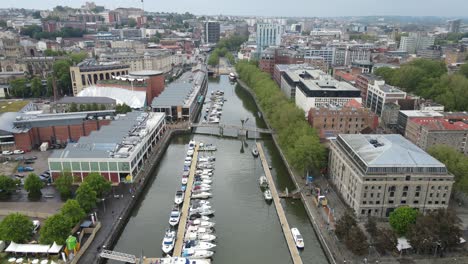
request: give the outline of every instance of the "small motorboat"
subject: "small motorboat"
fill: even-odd
[[[195,186],[193,189],[193,191],[198,192],[208,192],[212,190],[210,189],[212,188],[208,187]]]
[[[209,242],[215,240],[216,238],[216,236],[212,234],[208,234],[194,233],[187,233],[185,237],[186,240],[197,240],[205,242]]]
[[[270,190],[268,189],[266,189],[263,194],[264,194],[264,196],[265,200],[270,201],[272,200],[272,195]]]
[[[298,229],[296,228],[291,228],[291,232],[294,239],[295,243],[297,247],[297,248],[302,249],[304,248],[304,243],[303,238],[300,233]]]
[[[193,149],[189,149],[187,152],[187,156],[192,156],[194,154],[194,150]]]
[[[192,221],[189,224],[193,226],[208,227],[214,227],[216,223],[204,220],[197,219]]]
[[[176,207],[171,211],[170,216],[169,223],[171,226],[175,226],[179,223],[180,217],[180,212],[178,207]]]
[[[187,241],[184,246],[186,248],[191,248],[197,250],[208,250],[212,249],[216,247],[216,244],[215,244],[208,242],[203,242],[195,240],[189,240],[191,241]]]
[[[187,233],[205,233],[209,234],[214,233],[214,229],[210,227],[206,227],[192,226],[188,226],[187,229]]]
[[[175,231],[168,229],[166,232],[162,242],[162,251],[167,254],[171,252],[173,250],[175,242]]]
[[[258,152],[257,148],[253,148],[251,152],[253,153],[251,154],[255,157],[258,157],[259,156],[259,152]]]
[[[200,193],[192,194],[192,198],[197,199],[206,199],[211,197],[213,195],[209,192],[202,192]]]
[[[211,262],[211,260],[203,259],[191,259],[180,257],[173,257],[167,256],[169,257],[166,257],[159,259],[159,264],[188,264],[186,263],[195,264],[210,264]]]
[[[190,207],[189,211],[191,212],[189,213],[196,213],[208,210],[211,210],[211,206],[209,205],[201,205],[203,206],[193,207],[195,206]]]
[[[181,179],[182,184],[187,184],[188,182],[188,177],[182,177],[182,181]]]
[[[204,259],[212,257],[214,253],[213,251],[205,250],[196,250],[189,248],[190,249],[185,249],[182,254],[182,257],[186,257],[192,259]]]
[[[206,216],[213,215],[215,212],[215,210],[211,209],[202,209],[198,210],[194,210],[189,212],[189,215],[197,215]]]
[[[265,177],[264,175],[260,177],[259,180],[259,184],[261,188],[267,188],[268,186],[268,181],[266,177],[266,175]]]
[[[211,185],[209,184],[201,183],[197,181],[195,181],[193,185],[196,186],[204,187],[209,188],[211,188]]]
[[[190,161],[185,160],[184,163],[185,166],[190,166],[192,162]]]
[[[193,205],[199,206],[202,205],[209,205],[211,204],[210,201],[205,200],[193,199],[191,201],[192,206]]]
[[[187,187],[187,185],[186,184],[182,184],[181,189],[181,191],[185,192]]]
[[[195,146],[196,142],[194,140],[190,140],[189,145],[188,143],[189,148],[195,148]]]
[[[179,205],[183,202],[184,198],[184,192],[182,191],[176,191],[174,202],[178,205]]]
[[[236,81],[237,77],[236,76],[232,71],[229,75],[229,80],[232,81]]]
[[[207,221],[211,219],[209,216],[202,216],[198,214],[194,214],[194,215],[189,216],[189,220],[200,220]]]
[[[212,182],[212,180],[206,179],[202,179],[194,181],[197,182],[204,184],[211,184]]]

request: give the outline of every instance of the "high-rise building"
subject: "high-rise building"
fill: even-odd
[[[257,26],[256,40],[259,53],[260,52],[262,51],[266,48],[270,46],[279,46],[281,43],[282,27],[280,24],[276,24],[259,23]]]
[[[329,170],[330,178],[346,202],[356,213],[362,219],[368,216],[383,217],[388,217],[392,211],[400,206],[409,206],[418,210],[422,213],[443,208],[447,208],[454,180],[453,176],[448,171],[445,165],[400,135],[380,135],[342,134],[335,140],[331,140],[330,145]]]
[[[410,36],[405,36],[401,37],[399,50],[405,51],[411,54],[415,54],[418,50],[426,49],[434,45],[435,41],[435,36],[432,36],[428,35],[418,32],[412,32],[408,35]]]
[[[385,81],[381,80],[374,80],[374,82],[368,84],[368,87],[366,99],[366,107],[370,108],[374,112],[378,115],[381,116],[383,108],[385,104],[391,102],[395,102],[406,98],[406,93],[402,91],[396,87],[385,84]]]
[[[209,21],[205,23],[205,39],[204,37],[205,43],[216,43],[219,41],[220,37],[220,26],[219,22],[215,21]]]
[[[459,33],[460,31],[461,19],[453,19],[455,20],[451,20],[447,21],[447,28],[448,32],[453,33]]]

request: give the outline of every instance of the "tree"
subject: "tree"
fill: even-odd
[[[59,192],[63,201],[71,197],[73,181],[73,177],[71,173],[67,171],[64,171],[54,182],[54,184]]]
[[[42,27],[37,25],[29,25],[31,26],[26,26],[22,28],[20,33],[24,36],[28,36],[32,38],[33,38],[36,33],[42,32]]]
[[[95,191],[98,198],[102,198],[104,194],[111,190],[111,182],[105,179],[103,176],[96,172],[91,172],[85,177],[84,182],[88,184]]]
[[[217,52],[213,52],[210,56],[208,60],[208,63],[209,65],[214,67],[219,64],[219,56]]]
[[[85,104],[80,104],[79,109],[80,113],[81,112],[87,111],[86,106]]]
[[[128,21],[127,25],[132,28],[136,26],[137,24],[136,20],[132,18],[129,18]]]
[[[368,251],[369,245],[367,241],[367,239],[363,231],[356,225],[351,227],[345,241],[347,248],[357,255],[363,255],[367,253]]]
[[[70,68],[72,65],[71,61],[66,59],[61,59],[63,60],[57,60],[53,65],[53,72],[56,78],[57,82],[57,88],[61,95],[71,95],[72,93],[71,89]]]
[[[449,146],[443,145],[436,145],[428,148],[427,152],[437,159],[441,162],[445,164],[448,170],[453,174],[455,178],[455,182],[454,186],[455,190],[468,194],[468,157],[459,152],[455,149]]]
[[[69,56],[72,62],[72,64],[77,64],[81,62],[87,58],[88,58],[88,53],[84,52],[80,52],[78,53],[71,53]]]
[[[24,78],[20,79],[12,80],[10,83],[10,94],[15,97],[19,97],[23,98],[31,96],[30,95],[30,91],[28,87],[27,88],[27,83],[26,79],[22,79]]]
[[[368,216],[367,223],[366,221],[365,227],[367,232],[373,237],[375,237],[378,233],[377,222],[375,218],[376,217]]]
[[[92,110],[92,111],[96,111],[99,110],[97,103],[94,102],[94,104],[93,102],[91,106]]]
[[[76,193],[76,197],[75,197],[80,206],[85,212],[89,212],[90,210],[96,206],[97,194],[89,184],[90,183],[83,182],[77,190]]]
[[[72,199],[68,199],[61,209],[61,213],[63,214],[66,219],[67,224],[69,228],[73,228],[78,222],[86,216],[86,212],[80,207],[80,205],[77,200]]]
[[[39,242],[42,244],[51,244],[55,242],[60,245],[64,245],[66,239],[70,234],[70,228],[68,225],[67,219],[62,213],[58,213],[51,216],[46,219],[44,224],[40,231],[40,235]]]
[[[335,232],[338,238],[342,240],[346,238],[350,232],[350,228],[357,225],[357,222],[352,211],[349,210],[345,212],[345,214],[336,222],[335,231]]]
[[[42,96],[42,82],[40,78],[38,77],[34,77],[31,82],[31,90],[33,97],[37,98],[41,96]]]
[[[33,18],[36,19],[41,19],[42,18],[40,14],[40,11],[36,11],[32,13]]]
[[[7,26],[7,22],[4,20],[0,20],[0,27],[2,28],[6,28]]]
[[[48,76],[50,77],[47,77],[47,89],[46,96],[49,97],[53,95],[53,80],[52,76]]]
[[[407,232],[410,225],[415,223],[417,217],[419,213],[416,209],[406,206],[401,206],[390,213],[389,220],[390,225],[395,232],[399,235],[404,236]]]
[[[466,78],[468,78],[468,64],[464,64],[460,66],[460,71],[459,69],[458,73],[463,75]]]
[[[385,252],[391,252],[395,250],[398,243],[396,234],[390,229],[386,228],[381,228],[376,230],[376,236],[374,241],[374,245],[377,251],[381,254],[385,254]]]
[[[38,199],[42,195],[41,190],[43,188],[44,184],[41,180],[36,174],[32,173],[30,173],[27,177],[25,181],[24,186],[25,190],[28,191],[28,196],[29,198]]]
[[[0,223],[0,240],[11,241],[18,243],[23,243],[29,241],[31,238],[34,227],[32,221],[26,216],[22,214],[16,213],[12,213],[5,217]]]
[[[116,113],[121,114],[125,114],[132,111],[131,107],[130,107],[124,103],[125,104],[117,104],[116,107]]]
[[[9,177],[4,175],[0,175],[0,199],[4,199],[8,197],[9,197],[10,194],[16,190],[16,181]]]
[[[69,112],[76,112],[78,111],[78,107],[76,103],[74,102],[73,101],[70,105]]]

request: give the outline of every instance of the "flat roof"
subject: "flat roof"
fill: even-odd
[[[338,137],[342,139],[342,141],[346,143],[354,155],[358,156],[368,167],[423,167],[445,167],[445,165],[433,157],[399,134],[374,135],[354,134],[340,134]]]
[[[441,113],[436,111],[430,111],[412,110],[401,110],[400,113],[402,113],[408,117],[441,117],[445,116]]]
[[[386,93],[405,93],[405,92],[397,88],[397,87],[386,84],[382,85],[379,85],[380,90],[381,90]]]
[[[88,98],[87,96],[79,97],[67,96],[60,99],[60,100],[56,102],[57,104],[72,103],[76,103],[81,104],[88,103],[107,104],[115,104],[117,100],[107,97],[93,97],[89,96]]]
[[[164,113],[134,111],[123,115],[118,115],[108,126],[102,126],[100,130],[91,132],[89,136],[81,137],[77,143],[69,143],[65,149],[56,150],[51,154],[50,159],[70,159],[79,158],[84,159],[101,158],[121,160],[121,158],[114,156],[117,154],[122,154],[124,158],[126,154],[130,155],[141,143],[139,139],[147,135],[143,130],[149,131],[157,125],[160,121],[164,119]],[[113,157],[110,154],[115,153]]]
[[[163,74],[163,72],[162,71],[150,70],[142,70],[140,71],[135,71],[129,72],[129,75],[134,76],[140,76],[145,77],[150,76],[154,76]]]

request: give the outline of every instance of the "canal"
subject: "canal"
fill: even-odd
[[[258,185],[258,179],[263,173],[259,159],[254,159],[251,153],[251,148],[255,143],[254,139],[241,140],[234,138],[195,134],[174,137],[155,171],[154,176],[141,200],[133,210],[132,215],[113,250],[138,255],[143,254],[149,257],[162,257],[161,242],[168,224],[169,214],[173,204],[175,190],[180,189],[186,146],[191,138],[199,141],[216,145],[219,149],[214,153],[216,160],[212,188],[213,198],[210,200],[216,212],[213,219],[216,223],[216,251],[213,259],[215,263],[225,264],[256,263],[292,263],[275,209],[274,204],[266,203]],[[225,101],[221,123],[239,125],[241,119],[247,120],[247,126],[265,128],[264,120],[259,117],[258,110],[252,97],[238,85],[230,83],[226,75],[217,78],[210,79],[207,97],[213,91],[220,90],[224,91]],[[281,200],[291,227],[298,227],[304,237],[305,249],[300,253],[304,263],[324,264],[328,263],[304,208],[300,200]],[[269,135],[264,135],[258,140],[264,144],[266,153],[272,167],[272,172],[277,188],[293,190],[295,185],[290,178],[278,151]],[[202,132],[219,132],[215,128],[197,128]],[[238,132],[224,130],[224,134],[236,136]]]

